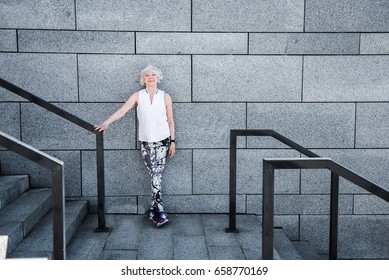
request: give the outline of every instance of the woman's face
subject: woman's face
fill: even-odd
[[[147,85],[156,85],[159,81],[157,74],[154,72],[146,72],[144,75],[144,81],[147,87]]]

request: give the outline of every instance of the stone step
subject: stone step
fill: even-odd
[[[296,249],[290,240],[285,233],[282,228],[274,228],[274,246],[280,257],[280,259],[287,260],[302,260],[303,258]]]
[[[29,179],[28,175],[13,175],[11,176],[0,176],[0,210],[4,208],[10,203],[23,193],[29,188]]]
[[[304,260],[321,260],[324,258],[318,254],[313,247],[310,242],[306,241],[292,241],[292,243]]]
[[[43,258],[52,259],[53,254],[52,249],[53,238],[52,223],[52,211],[50,211],[37,225],[31,232],[7,258]],[[87,201],[65,201],[65,218],[66,240],[66,245],[70,242],[77,229],[87,214]]]
[[[21,195],[0,211],[0,235],[7,235],[9,238],[7,251],[9,255],[18,245],[29,233],[34,227],[51,209],[51,188],[43,188],[41,189],[31,189]]]

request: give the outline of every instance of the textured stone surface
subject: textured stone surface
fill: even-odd
[[[389,103],[375,104],[377,103],[361,103],[357,105],[356,147],[361,148],[389,148]]]
[[[282,217],[289,216],[296,217],[303,214],[312,215],[329,214],[330,204],[330,195],[305,195],[301,194],[299,195],[275,195],[274,202],[275,207],[274,210],[274,214],[278,217],[275,222],[275,226],[289,228],[288,233],[292,236],[297,236],[296,229],[298,225],[295,220],[290,221],[289,219],[285,220]],[[262,215],[263,195],[249,195],[247,199],[247,213],[250,214]],[[339,213],[344,214],[352,214],[353,204],[353,198],[349,195],[341,195],[339,198]]]
[[[77,101],[77,61],[75,55],[61,54],[54,55],[52,54],[27,54],[5,53],[0,53],[0,76],[4,79],[31,93],[48,101]],[[1,101],[10,100],[22,100],[14,94],[9,93],[0,87]]]
[[[248,129],[272,129],[306,148],[320,147],[321,148],[329,147],[338,148],[347,147],[352,148],[354,144],[355,105],[351,104],[334,103],[328,104],[313,103],[309,104],[299,103],[269,103],[267,104],[253,103],[248,105],[248,121]],[[269,143],[273,147],[280,147],[279,143],[269,142],[265,137],[250,137],[248,140],[248,147],[269,147]]]
[[[360,149],[352,150],[346,150],[338,149],[336,150],[311,150],[321,156],[330,158],[349,169],[355,172],[361,176],[377,184],[381,187],[387,190],[389,189],[387,182],[389,181],[389,175],[386,168],[389,164],[389,150],[383,149],[370,149],[364,150]],[[329,193],[330,187],[330,174],[328,171],[320,170],[302,170],[302,174],[301,189],[302,193]],[[340,177],[340,193],[367,193],[362,189]]]
[[[389,17],[387,16],[389,11],[389,6],[387,1],[355,0],[330,0],[326,1],[316,0],[306,0],[305,19],[305,31],[310,32],[385,32],[389,31]]]
[[[354,213],[357,214],[367,215],[372,214],[384,214],[388,215],[389,213],[389,205],[387,202],[380,198],[372,195],[355,195],[354,198],[355,202],[354,203]]]
[[[20,140],[20,112],[19,105],[15,103],[0,103],[1,118],[0,119],[0,129],[2,132]]]
[[[115,196],[142,195],[149,195],[149,199],[151,199],[150,179],[148,175],[146,167],[145,167],[139,150],[134,150],[122,151],[105,151],[105,170],[106,196]],[[167,194],[187,194],[191,193],[192,178],[191,151],[181,150],[177,150],[176,155],[173,159],[168,160],[164,171],[162,195]],[[97,196],[96,181],[96,173],[95,152],[82,152],[83,179],[83,195],[90,196]],[[180,176],[176,177],[177,171]]]
[[[359,48],[359,38],[358,34],[336,33],[250,33],[249,50],[249,54],[331,54],[358,54]]]
[[[218,104],[204,103],[182,103],[175,105],[175,117],[176,137],[181,148],[228,148],[230,144],[229,142],[230,132],[231,129],[241,129],[245,128],[245,114],[241,113],[245,111],[245,105],[237,103],[222,103]]]
[[[389,33],[377,33],[379,34],[373,33],[367,33],[365,34],[361,34],[360,53],[363,54],[389,54]]]
[[[23,0],[17,1],[2,1],[0,4],[0,28],[11,28],[48,29],[75,29],[75,24],[74,7],[75,3],[73,0],[55,1],[36,0],[36,1]]]
[[[300,32],[303,30],[304,12],[304,2],[297,0],[288,1],[284,0],[275,2],[263,1],[254,1],[248,2],[244,0],[232,1],[211,0],[207,1],[195,0],[193,3],[193,31],[220,31],[269,32]]]
[[[23,140],[35,147],[39,149],[49,148],[60,149],[69,149],[96,148],[96,138],[94,134],[76,125],[71,122],[41,108],[33,104],[23,104],[22,107]],[[104,147],[110,149],[114,148],[121,149],[135,148],[136,135],[135,126],[135,113],[133,111],[128,113],[125,117],[111,125],[105,137]],[[97,124],[101,123],[113,113],[120,108],[121,104],[97,104],[79,103],[59,104],[55,103],[53,104],[78,117],[91,124]]]
[[[174,260],[200,260],[209,259],[209,254],[208,254],[206,238],[203,236],[193,236],[189,239],[185,236],[176,236],[174,240],[173,248],[174,252]]]
[[[193,100],[210,102],[215,101],[271,101],[301,101],[301,83],[302,57],[262,56],[195,56],[193,59]]]
[[[14,30],[0,30],[0,51],[17,51],[17,46],[16,31]]]
[[[247,34],[231,33],[145,33],[141,32],[137,34],[137,44],[136,49],[139,54],[145,53],[152,54],[247,54]]]
[[[173,195],[164,195],[164,208],[170,213],[229,213],[229,195],[179,195],[181,196]],[[149,205],[150,203],[150,196],[143,196],[139,198],[139,214],[143,214]],[[246,213],[245,199],[245,195],[237,195],[237,213]]]
[[[2,174],[30,174],[31,188],[52,187],[52,179],[51,171],[43,167],[38,164],[10,151],[0,151],[0,159]],[[43,151],[46,153],[64,162],[65,166],[64,170],[65,172],[65,195],[69,197],[78,196],[82,196],[81,183],[80,158],[80,152],[76,151]],[[96,176],[96,172],[90,176]]]
[[[151,64],[159,68],[162,72],[164,77],[159,86],[163,90],[171,94],[173,102],[181,102],[190,101],[191,87],[190,78],[191,65],[190,56],[140,56],[124,55],[79,55],[79,88],[81,101],[88,101],[125,102],[133,92],[139,91],[140,87],[139,82],[141,70]]]
[[[379,215],[343,215],[339,217],[338,259],[388,259],[389,255],[389,237],[387,234],[389,227],[389,221],[387,216]],[[328,232],[329,226],[329,220],[327,216],[311,216],[305,215],[301,217],[301,239],[309,241],[314,247],[318,253],[322,253],[328,254],[328,248],[329,236]]]
[[[190,31],[191,21],[191,1],[187,0],[154,1],[146,2],[138,0],[132,1],[121,0],[113,2],[109,2],[102,0],[77,1],[77,28],[81,30],[118,30],[157,31]]]
[[[39,149],[77,149],[94,148],[96,147],[94,134],[42,108],[37,106],[34,104],[27,103],[22,105],[22,119],[21,121],[23,125],[22,133],[23,141]]]
[[[19,37],[19,52],[48,52],[71,53],[126,53],[133,54],[135,50],[134,32],[107,32],[85,31],[49,31],[21,30],[18,35]]]
[[[389,90],[387,78],[389,74],[389,56],[358,56],[338,57],[340,56],[326,57],[316,56],[314,57],[306,57],[304,60],[304,75],[303,100],[311,102],[347,102],[370,101],[389,101]]]
[[[203,149],[199,150],[194,150],[193,159],[193,192],[196,194],[229,194],[229,150],[214,150]],[[263,150],[238,150],[237,157],[237,192],[240,194],[257,194],[262,193],[262,159],[272,157],[298,157],[299,153],[291,151]],[[278,171],[275,180],[275,193],[299,193],[299,171],[292,171]]]

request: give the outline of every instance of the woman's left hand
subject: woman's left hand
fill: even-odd
[[[168,153],[168,157],[171,158],[175,155],[175,143],[173,142],[171,143],[170,144]]]

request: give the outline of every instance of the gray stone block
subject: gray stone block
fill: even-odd
[[[361,54],[389,54],[389,33],[368,33],[364,34],[361,34],[360,51]]]
[[[47,1],[39,0],[37,1],[21,0],[20,1],[14,2],[7,1],[0,3],[0,28],[15,28],[19,29],[23,28],[30,29],[75,29],[75,9],[74,7],[75,3],[73,0],[55,1]]]
[[[50,31],[20,30],[18,36],[18,44],[20,52],[36,52],[81,53],[126,53],[133,54],[135,51],[135,40],[133,32],[108,32],[86,31]]]
[[[186,102],[191,100],[191,63],[190,56],[146,56],[139,55],[135,56],[131,55],[79,55],[79,81],[80,101],[97,102],[103,101],[110,102],[125,102],[133,92],[139,91],[140,87],[139,82],[141,70],[151,64],[161,69],[164,77],[159,86],[163,90],[172,95],[173,102]]]
[[[109,222],[114,230],[111,233],[107,239],[106,244],[104,249],[113,250],[134,250],[138,249],[141,235],[141,229],[139,225],[143,217],[139,215],[134,216],[120,215],[116,215],[111,217]]]
[[[122,150],[118,151],[105,151],[105,170],[106,196],[149,195],[148,199],[151,199],[151,194],[150,179],[139,150]],[[166,193],[175,195],[184,194],[190,194],[192,189],[192,180],[191,151],[177,150],[176,155],[173,159],[168,159],[164,172],[162,184],[162,199]],[[88,196],[97,196],[96,181],[96,165],[95,152],[82,152],[83,182],[83,195]],[[179,177],[175,176],[180,173]]]
[[[105,196],[105,213],[110,214],[138,214],[137,196]],[[98,213],[98,196],[82,196],[82,198],[88,200],[88,209],[89,213]],[[97,186],[95,186],[95,190],[97,193]]]
[[[356,133],[356,147],[361,148],[389,148],[389,124],[389,103],[361,103],[357,105]]]
[[[208,247],[210,258],[212,260],[244,260],[246,259],[244,254],[242,248],[238,246],[225,246],[223,247]]]
[[[332,104],[320,103],[313,103],[309,104],[303,103],[273,103],[259,104],[252,103],[247,105],[247,129],[272,129],[288,138],[306,148],[312,148],[317,147],[324,148],[328,147],[335,148],[340,148],[345,147],[350,148],[354,148],[355,104],[330,103]],[[251,137],[247,139],[248,147],[283,147],[278,142],[270,141],[263,137]]]
[[[307,56],[304,60],[304,73],[303,100],[310,102],[347,102],[370,101],[389,101],[389,88],[387,85],[387,78],[389,71],[389,56],[350,56],[344,57],[338,56],[320,57],[318,56],[312,57]]]
[[[164,199],[164,207],[168,213],[229,213],[229,195],[182,195],[178,196],[172,195],[165,195],[163,199]],[[144,213],[147,208],[150,204],[150,196],[143,196],[138,198],[139,200],[139,214]],[[245,204],[246,204],[244,195],[237,195],[237,213],[245,213],[246,208]]]
[[[243,0],[233,1],[223,1],[217,0],[205,1],[195,0],[193,3],[193,31],[232,31],[237,32],[241,31],[246,32],[299,32],[303,31],[304,13],[304,2],[295,0],[289,1],[284,0],[275,2],[261,1],[248,2]]]
[[[136,260],[137,258],[137,251],[135,250],[108,250],[104,249],[101,253],[98,259],[101,260]]]
[[[281,227],[290,240],[298,240],[299,238],[299,215],[275,215],[274,220],[274,227]]]
[[[187,215],[174,214],[171,219],[175,222],[170,224],[173,228],[174,234],[176,236],[184,236],[188,238],[192,236],[200,236],[204,234],[203,226],[202,226],[201,222],[201,218],[202,216],[195,214],[191,215],[189,220]]]
[[[301,215],[305,214],[312,215],[329,214],[330,204],[330,195],[275,195],[274,200],[274,215]],[[247,195],[247,214],[253,214],[262,215],[263,195]],[[340,195],[339,200],[339,213],[344,214],[352,214],[353,202],[352,196],[346,195]],[[277,225],[283,227],[284,223],[282,220],[277,222]]]
[[[301,101],[302,57],[270,56],[194,56],[193,61],[193,101],[277,101],[283,102]]]
[[[306,0],[305,17],[305,31],[310,32],[387,32],[389,29],[389,18],[387,15],[389,11],[389,6],[386,1],[354,0],[355,1],[345,0],[330,0],[326,1],[316,0]]]
[[[5,51],[12,52],[17,51],[17,47],[16,30],[0,30],[0,51]]]
[[[1,169],[3,174],[30,174],[31,188],[39,188],[44,187],[48,188],[52,186],[52,182],[51,180],[52,176],[51,171],[43,167],[38,164],[10,151],[0,151],[0,157]],[[81,182],[80,159],[80,153],[76,151],[43,151],[54,157],[59,159],[65,163],[65,195],[69,197],[80,196],[81,194]],[[96,170],[93,176],[96,176]]]
[[[22,105],[22,133],[23,141],[38,149],[77,149],[96,148],[96,138],[94,134],[36,105],[34,104],[26,103]],[[72,106],[82,107],[77,104],[57,104],[60,107],[68,109]]]
[[[359,50],[359,35],[351,33],[347,34],[348,33],[250,33],[249,50],[249,54],[300,54],[304,55],[311,54],[358,54]]]
[[[255,150],[250,149],[246,150],[238,150],[237,173],[237,192],[243,194],[262,194],[263,179],[262,181],[263,161],[264,158],[282,158],[299,157],[299,153],[292,150]],[[275,194],[295,194],[299,193],[299,187],[300,175],[298,170],[277,170],[275,174]]]
[[[330,195],[275,195],[275,205],[274,210],[275,214],[283,214],[290,215],[307,214],[312,215],[329,214],[330,208]],[[352,214],[353,202],[352,196],[340,195],[339,200],[339,214]]]
[[[136,51],[140,54],[144,53],[153,54],[247,54],[247,39],[248,35],[243,33],[239,34],[240,33],[143,33],[137,33]]]
[[[23,139],[33,146],[39,149],[82,149],[89,148],[96,149],[96,137],[93,133],[84,129],[73,123],[39,107],[34,104],[22,104],[22,119],[23,129],[22,133]],[[135,112],[133,111],[128,113],[125,117],[111,125],[108,131],[105,135],[105,148],[112,149],[122,149],[135,148],[136,135],[135,126]],[[53,103],[58,107],[82,119],[91,124],[97,124],[101,123],[113,113],[120,108],[122,104],[96,104],[73,103],[61,104]]]
[[[346,150],[339,149],[335,150],[311,150],[321,156],[330,158],[352,171],[382,187],[388,189],[387,183],[389,180],[389,175],[386,167],[389,166],[389,150],[377,149],[378,150],[371,149],[363,150],[359,149],[353,150]],[[301,192],[304,193],[316,194],[323,193],[329,194],[330,190],[330,173],[327,171],[302,170],[301,179]],[[340,193],[345,194],[366,194],[367,192],[363,189],[340,177]]]
[[[185,236],[175,236],[174,239],[173,249],[174,251],[174,260],[206,260],[210,258],[208,254],[206,238],[203,236],[193,236],[189,239]]]
[[[0,127],[2,132],[7,134],[19,140],[20,140],[20,108],[18,104],[14,103],[0,103],[1,118],[0,119]],[[3,148],[1,147],[0,147],[1,150]]]
[[[384,215],[341,215],[339,219],[338,255],[338,259],[389,259],[389,238],[388,234],[389,222],[388,217]],[[319,254],[328,254],[329,234],[328,235],[329,223],[329,217],[320,215],[316,216],[301,216],[301,240],[309,241],[314,247]]]
[[[78,101],[77,86],[77,62],[76,55],[62,54],[38,54],[0,53],[0,76],[4,79],[33,94],[48,101]],[[0,88],[1,97],[0,100],[5,101],[9,100],[13,101],[22,99],[8,92],[4,89]]]
[[[214,150],[203,149],[199,150],[194,150],[193,163],[193,194],[229,194],[229,150]],[[241,150],[239,149],[237,153],[237,193],[242,194],[257,194],[262,193],[262,159],[270,157],[274,158],[281,157],[299,157],[299,152],[279,150]],[[275,193],[299,193],[299,171],[295,170],[280,170],[275,178]]]
[[[73,240],[67,248],[67,259],[72,260],[97,260],[105,246],[109,233],[107,232],[101,232],[97,234],[94,231],[97,225],[97,215],[88,215],[84,221],[80,226]],[[111,226],[112,224],[107,218],[107,226]]]
[[[229,148],[230,144],[230,129],[244,129],[246,120],[244,112],[245,112],[245,104],[233,103],[180,103],[174,105],[176,136],[180,148]]]
[[[384,214],[388,215],[389,213],[389,205],[387,202],[380,198],[373,195],[355,195],[354,198],[354,213],[357,214],[368,215],[373,214],[375,215],[380,214]]]
[[[149,31],[190,31],[191,27],[191,1],[187,0],[181,1],[176,0],[168,1],[155,1],[151,3],[139,1],[131,1],[121,0],[113,2],[109,2],[102,0],[88,0],[77,2],[77,28],[81,30],[126,30]]]
[[[174,254],[173,231],[168,224],[161,228],[147,226],[143,225],[141,235],[141,239],[138,254],[138,260],[169,260],[173,259]],[[158,236],[158,238],[150,238],[154,236]],[[146,221],[151,223],[151,221]]]

